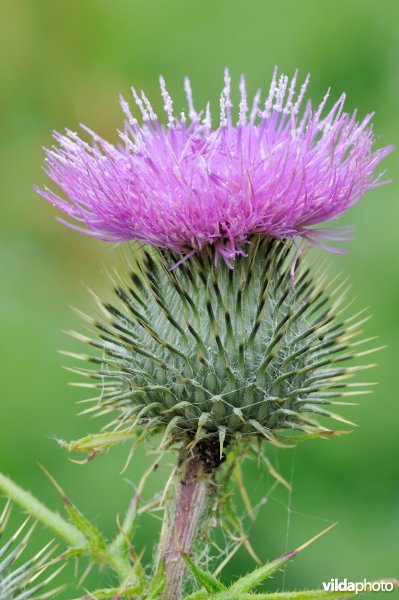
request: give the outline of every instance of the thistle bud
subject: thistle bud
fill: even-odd
[[[87,358],[100,366],[93,373],[99,393],[94,409],[101,413],[118,411],[117,423],[125,422],[145,436],[155,432],[163,435],[162,446],[178,440],[195,444],[204,437],[218,440],[221,447],[237,438],[256,438],[279,444],[296,430],[303,435],[329,435],[332,431],[328,423],[332,420],[345,421],[331,408],[350,385],[347,380],[352,371],[341,364],[356,355],[353,340],[359,332],[357,319],[343,315],[346,293],[333,280],[323,289],[328,276],[319,274],[316,283],[306,265],[297,265],[294,284],[291,275],[292,252],[289,244],[263,237],[255,237],[248,247],[248,255],[241,257],[233,270],[224,262],[215,265],[215,253],[209,248],[174,269],[175,257],[166,252],[145,250],[131,274],[129,284],[115,288],[116,303],[103,303],[103,312],[108,319],[93,322],[97,334],[87,342],[99,350],[99,356]]]

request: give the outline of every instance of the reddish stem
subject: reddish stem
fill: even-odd
[[[184,562],[181,557],[181,553],[190,554],[199,532],[206,524],[206,513],[214,493],[215,486],[212,473],[206,468],[202,459],[196,454],[187,457],[187,452],[182,452],[181,457],[183,461],[183,466],[174,513],[169,531],[169,536],[165,552],[165,567],[166,583],[162,598],[164,600],[180,600],[182,596],[184,579],[186,568]]]

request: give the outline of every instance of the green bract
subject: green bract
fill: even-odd
[[[21,562],[20,558],[29,543],[34,526],[27,529],[29,518],[0,546],[0,600],[41,600],[54,597],[61,588],[48,590],[49,585],[63,567],[53,570],[49,575],[48,569],[55,562],[52,558],[54,549],[51,542],[44,547],[29,559]],[[11,510],[11,505],[9,501],[0,515],[0,539],[4,534]]]
[[[82,374],[95,378],[100,394],[91,410],[103,412],[116,411],[119,435],[130,435],[133,424],[142,436],[162,432],[165,444],[181,438],[194,444],[202,437],[219,439],[220,447],[237,437],[250,436],[276,443],[294,429],[308,435],[328,435],[332,430],[315,420],[320,416],[343,420],[328,408],[349,384],[345,381],[353,369],[342,367],[341,362],[355,356],[350,339],[357,335],[357,319],[341,317],[346,294],[341,285],[330,280],[328,294],[324,289],[327,273],[319,273],[315,284],[309,267],[298,264],[292,279],[293,252],[291,244],[256,236],[248,246],[248,256],[241,256],[232,270],[221,260],[216,266],[214,253],[209,249],[177,266],[175,257],[166,252],[145,250],[132,269],[130,285],[115,286],[118,304],[101,303],[104,319],[96,321],[86,317],[96,328],[96,336],[90,339],[74,334],[100,350],[100,356],[78,356],[99,365],[98,371],[78,370]],[[128,423],[129,430],[120,429],[120,421]]]

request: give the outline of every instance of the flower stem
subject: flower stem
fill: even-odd
[[[206,530],[212,513],[211,511],[217,488],[215,481],[215,474],[216,466],[199,452],[197,448],[192,452],[183,449],[179,456],[180,469],[177,484],[178,488],[174,512],[170,525],[164,554],[166,582],[163,594],[162,600],[181,600],[186,568],[181,556],[182,553],[192,553],[201,534],[206,535]]]

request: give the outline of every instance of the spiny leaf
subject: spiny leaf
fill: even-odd
[[[164,589],[166,581],[166,577],[162,577],[162,578],[156,587],[151,591],[150,591],[148,596],[146,596],[146,600],[159,600]]]
[[[67,511],[72,522],[82,533],[85,537],[90,547],[92,552],[97,552],[105,549],[106,545],[106,541],[101,533],[80,511],[73,503],[58,483],[47,470],[43,466],[39,464],[40,467],[59,493],[64,502]]]
[[[264,581],[264,580],[272,575],[308,546],[330,530],[335,526],[335,524],[330,526],[296,549],[270,562],[263,566],[258,568],[241,578],[230,587],[228,593],[235,594],[249,591]],[[233,596],[226,596],[225,600],[231,600]]]
[[[136,586],[132,587],[128,587],[123,589],[119,588],[108,588],[100,589],[93,591],[86,591],[86,595],[75,600],[114,600],[117,598],[138,598],[141,590]]]
[[[102,535],[98,538],[97,531],[92,524],[81,516],[74,513],[74,517],[79,521],[79,527],[65,520],[57,513],[52,511],[36,499],[31,493],[24,490],[7,477],[0,473],[0,487],[5,493],[25,510],[64,541],[70,549],[64,555],[69,556],[80,556],[84,554],[91,556],[94,560],[107,565],[123,580],[132,580],[136,578],[136,574],[132,569],[131,563],[121,556],[111,552],[108,546],[104,545]],[[85,532],[81,532],[80,525]]]
[[[86,545],[86,541],[85,537],[77,527],[64,519],[57,513],[50,510],[38,500],[29,492],[23,489],[6,476],[0,473],[0,489],[26,511],[52,531],[58,536],[69,546],[76,548],[81,548]]]
[[[198,568],[188,555],[184,553],[181,554],[183,560],[190,571],[195,578],[208,592],[212,593],[216,593],[225,590],[226,588],[224,585],[211,575],[202,570]]]
[[[349,598],[360,594],[367,593],[367,591],[325,591],[323,588],[318,590],[313,590],[293,591],[273,593],[250,593],[250,592],[229,596],[229,600],[323,600],[327,599],[334,600]],[[392,583],[394,587],[398,587],[399,582],[395,580],[379,580],[382,581],[388,581]],[[220,594],[211,597],[215,600],[222,600],[222,595]],[[209,596],[204,596],[202,597],[198,597],[198,600],[205,600],[205,598],[212,598]],[[193,595],[184,600],[195,600],[194,595]]]
[[[295,591],[286,593],[264,594],[264,600],[321,600],[328,599],[332,600],[337,599],[344,599],[367,592],[359,591],[358,592],[352,591],[327,591],[323,590],[311,590]],[[263,599],[260,595],[254,595],[253,598]]]
[[[156,599],[158,597],[157,594],[159,595],[163,590],[165,586],[166,581],[165,576],[165,562],[163,558],[160,562],[156,570],[150,586],[148,591],[151,599],[152,594]]]
[[[211,596],[204,590],[200,590],[188,595],[184,597],[184,600],[207,600],[211,598]]]

